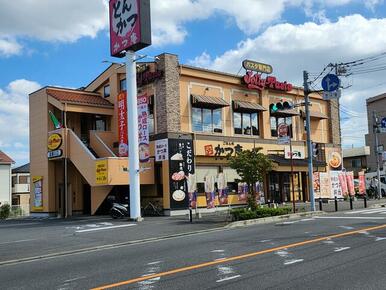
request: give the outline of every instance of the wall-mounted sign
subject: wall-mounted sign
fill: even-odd
[[[158,79],[159,79],[163,76],[163,72],[158,70],[154,71],[150,71],[150,66],[148,65],[144,66],[142,66],[139,70],[137,69],[136,79],[137,81],[137,86],[140,87],[147,84],[151,83]]]
[[[123,57],[124,55],[122,52],[126,50],[137,51],[151,44],[151,33],[150,10],[150,0],[110,0],[109,5],[110,31],[110,45],[111,55],[117,57]]]
[[[57,158],[62,156],[63,152],[61,149],[56,149],[58,150],[49,151],[47,154],[48,159]]]
[[[155,141],[155,161],[161,161],[168,160],[168,139],[161,139]]]
[[[251,71],[249,71],[244,75],[243,80],[245,84],[247,84],[248,89],[255,89],[261,91],[265,88],[266,88],[283,91],[291,91],[293,87],[293,85],[289,83],[285,82],[287,81],[281,82],[277,81],[276,77],[272,76],[270,76],[266,78],[262,78],[260,73],[255,73],[255,74]]]
[[[335,169],[339,168],[341,166],[342,160],[341,156],[339,152],[334,151],[330,153],[328,161],[329,166]]]
[[[215,146],[211,144],[205,145],[204,146],[205,156],[223,157],[227,157],[228,158],[232,156],[234,156],[242,151],[243,147],[239,144],[232,142],[223,142],[223,144],[218,144]]]
[[[95,162],[96,176],[96,184],[107,184],[108,180],[108,165],[107,160],[99,160]]]
[[[292,149],[292,159],[305,159],[305,151],[304,147],[293,146]],[[286,146],[284,147],[285,159],[291,159],[291,155],[290,146]]]
[[[52,134],[48,137],[48,144],[47,146],[50,151],[55,150],[59,148],[62,144],[62,136],[60,134],[56,133]]]
[[[249,60],[244,60],[242,63],[242,65],[244,69],[259,72],[269,74],[271,74],[273,70],[271,65],[266,64],[253,61]]]

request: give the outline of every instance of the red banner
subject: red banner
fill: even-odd
[[[364,171],[361,171],[358,173],[359,177],[359,194],[364,195],[366,192],[365,178],[365,174]]]
[[[123,91],[119,93],[118,98],[118,125],[119,147],[119,156],[122,157],[127,157],[128,155],[128,146],[127,125],[127,96],[126,91]]]
[[[140,162],[148,162],[150,157],[149,137],[148,120],[148,99],[146,94],[137,97],[138,122],[138,129],[139,151],[139,158]]]
[[[350,195],[353,196],[355,195],[354,180],[353,172],[351,170],[350,172],[346,172],[346,177],[348,189]]]

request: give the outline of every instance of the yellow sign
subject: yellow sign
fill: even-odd
[[[108,180],[108,167],[107,160],[99,160],[97,161],[96,162],[96,184],[107,184]]]
[[[266,64],[253,61],[249,60],[244,60],[242,63],[243,67],[247,70],[250,70],[263,73],[270,74],[271,74],[273,70],[271,65]]]
[[[52,134],[48,137],[48,149],[52,151],[58,149],[62,144],[62,136],[60,134],[56,133]]]

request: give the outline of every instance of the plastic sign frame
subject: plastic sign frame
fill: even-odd
[[[243,68],[247,70],[269,74],[273,73],[273,69],[271,65],[257,62],[249,60],[244,60],[242,63]]]

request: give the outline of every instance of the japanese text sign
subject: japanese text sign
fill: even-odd
[[[118,154],[119,152],[119,157],[127,157],[128,155],[128,151],[127,118],[127,98],[126,91],[123,91],[119,93],[118,98],[118,127],[119,147]]]
[[[124,56],[121,52],[128,50],[137,51],[151,44],[150,4],[150,0],[110,0],[109,5],[110,27],[110,48],[112,56],[120,57]]]
[[[149,139],[148,116],[148,100],[147,95],[142,95],[137,97],[138,122],[138,131],[139,153],[139,158],[140,162],[148,162],[150,157]]]

